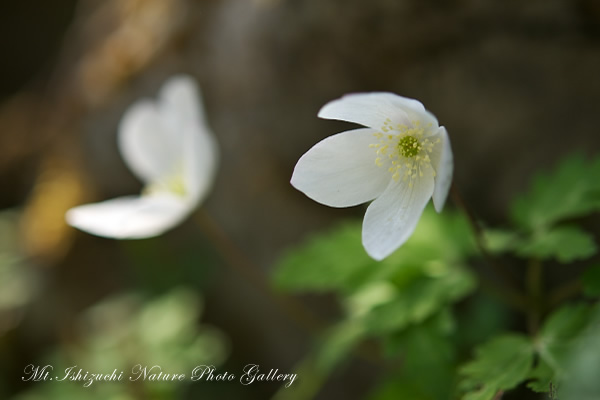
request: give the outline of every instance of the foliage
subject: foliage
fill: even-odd
[[[176,289],[161,297],[147,301],[135,294],[124,294],[109,298],[91,308],[82,316],[77,330],[81,341],[74,347],[56,349],[47,359],[47,363],[53,366],[59,377],[64,377],[68,368],[75,366],[74,371],[80,370],[110,374],[115,370],[124,372],[125,381],[136,373],[133,369],[137,364],[149,368],[158,365],[163,373],[185,373],[188,377],[194,366],[218,364],[224,359],[226,348],[221,334],[214,328],[196,325],[201,309],[200,299],[192,292],[184,289]],[[173,399],[182,388],[181,382],[139,380],[132,382],[129,391],[122,391],[127,382],[93,382],[86,388],[86,381],[44,382],[18,397],[19,400],[54,399],[135,399],[140,392],[153,399]]]
[[[511,389],[523,381],[528,375],[533,363],[533,348],[527,336],[513,334],[509,335],[498,336],[478,348],[474,360],[463,366],[460,370],[462,377],[461,388],[470,392],[463,398],[470,400],[491,400],[498,391]]]
[[[559,289],[550,300],[540,279],[547,260],[562,264],[583,263],[597,255],[597,242],[588,224],[582,226],[583,218],[600,209],[600,159],[589,161],[579,155],[566,158],[554,171],[536,175],[530,190],[517,197],[510,207],[510,223],[501,228],[487,227],[484,232],[483,244],[501,266],[508,261],[528,267],[526,287],[519,304],[529,327],[528,333],[515,322],[514,311],[506,307],[516,303],[502,296],[503,285],[487,294],[477,290],[478,280],[487,278],[485,273],[477,276],[469,266],[481,263],[467,219],[460,214],[446,210],[440,215],[427,208],[414,234],[395,254],[379,262],[371,260],[361,247],[361,228],[357,222],[349,222],[308,239],[304,244],[288,251],[281,259],[274,275],[275,286],[283,292],[334,292],[344,312],[343,319],[327,330],[310,360],[311,370],[311,396],[343,362],[352,356],[399,361],[388,365],[380,382],[372,391],[369,398],[375,400],[404,398],[418,400],[493,400],[518,387],[527,387],[533,392],[545,392],[554,400],[559,392],[568,400],[600,398],[600,388],[591,373],[579,372],[586,368],[598,371],[600,358],[588,349],[598,347],[599,310],[594,301],[600,294],[600,268],[594,261],[580,278],[582,290],[593,302],[553,303],[565,295]],[[576,281],[568,288],[580,288]],[[493,281],[483,288],[498,284]]]
[[[489,229],[486,233],[487,244],[491,250],[498,253],[511,252],[520,257],[526,258],[530,257],[542,260],[554,259],[561,263],[568,263],[578,260],[584,260],[596,255],[597,246],[593,236],[576,225],[564,223],[575,218],[585,216],[600,209],[600,159],[589,161],[580,156],[572,156],[565,159],[553,173],[537,175],[530,190],[516,199],[511,206],[511,221],[515,224],[515,229]]]
[[[453,349],[454,318],[449,307],[474,291],[476,284],[475,276],[466,268],[467,258],[476,251],[467,222],[460,214],[449,212],[438,214],[431,209],[427,209],[413,235],[400,250],[381,262],[374,261],[365,254],[360,243],[360,224],[348,222],[326,234],[312,238],[304,245],[289,252],[282,258],[274,279],[278,289],[301,292],[332,290],[337,292],[346,317],[325,336],[316,356],[316,366],[324,375],[328,374],[354,351],[360,342],[368,338],[379,340],[384,344],[384,354],[391,358],[402,356],[405,363],[403,370],[410,376],[405,385],[394,384],[388,389],[396,393],[422,393],[423,398],[448,399],[453,383],[453,365],[456,355]],[[439,384],[431,387],[428,380],[434,372]],[[430,358],[423,358],[430,349],[435,349]],[[372,394],[376,398],[384,394]]]

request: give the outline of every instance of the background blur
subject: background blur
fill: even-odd
[[[243,276],[228,268],[203,231],[191,220],[159,238],[135,241],[117,241],[94,237],[65,226],[63,214],[71,206],[139,192],[141,185],[122,162],[116,146],[117,125],[127,106],[140,97],[154,97],[163,81],[174,73],[186,73],[195,77],[201,87],[209,121],[221,146],[221,162],[215,186],[203,208],[251,262],[269,274],[278,257],[289,246],[343,218],[362,215],[364,209],[333,210],[313,202],[288,184],[296,160],[318,140],[350,127],[342,123],[320,120],[316,116],[321,105],[346,93],[362,91],[389,91],[421,100],[448,129],[455,156],[455,182],[477,214],[490,223],[502,220],[509,197],[526,187],[534,172],[576,150],[589,155],[598,150],[597,118],[600,105],[600,0],[447,0],[62,0],[46,1],[24,0],[0,3],[0,281],[0,397],[7,398],[39,388],[21,380],[25,365],[51,363],[70,366],[87,359],[93,365],[116,365],[122,352],[100,361],[98,342],[108,338],[144,343],[143,333],[176,325],[169,343],[141,345],[129,357],[157,354],[188,354],[189,360],[176,357],[182,370],[204,358],[225,371],[238,371],[249,362],[289,372],[310,348],[313,337]],[[319,398],[360,398],[374,383],[378,368],[356,359],[335,374]],[[171,395],[175,398],[221,395],[227,398],[266,399],[279,388],[274,382],[247,386],[222,384],[190,385]],[[333,320],[339,311],[334,300],[326,296],[308,296],[298,299],[323,319]],[[110,394],[88,391],[89,398],[112,398]],[[136,398],[149,398],[138,388],[129,388]],[[164,314],[177,317],[163,321]]]

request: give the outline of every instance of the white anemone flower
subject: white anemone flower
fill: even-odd
[[[212,185],[218,159],[217,144],[205,120],[204,112],[196,85],[189,76],[173,76],[164,83],[156,101],[145,99],[134,103],[125,113],[120,123],[118,135],[118,148],[130,170],[146,184],[140,196],[128,196],[72,208],[66,214],[66,220],[70,225],[92,234],[115,239],[136,239],[157,236],[183,221],[207,195]]]
[[[329,137],[319,142],[301,157],[295,167],[291,181],[292,185],[315,201],[333,207],[348,207],[374,200],[368,207],[363,221],[362,240],[367,253],[376,260],[382,260],[398,248],[411,236],[428,201],[432,197],[436,211],[440,212],[446,200],[453,175],[453,157],[446,129],[438,125],[438,121],[419,101],[392,94],[393,93],[376,93],[351,94],[330,102],[320,110],[318,117],[353,122],[368,127],[343,132]]]

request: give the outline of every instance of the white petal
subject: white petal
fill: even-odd
[[[197,126],[201,126],[205,125],[205,118],[203,105],[200,98],[199,90],[195,82],[191,77],[184,75],[177,75],[168,79],[163,85],[159,94],[160,109],[165,118],[167,118],[173,130],[178,130],[191,124]]]
[[[422,103],[416,100],[403,97],[392,93],[380,92],[375,92],[371,93],[362,93],[346,95],[339,99],[331,101],[320,109],[318,116],[325,119],[334,119],[357,123],[380,131],[385,122],[388,118],[393,125],[402,125],[411,126],[415,121],[419,121],[424,126],[430,125],[435,130],[438,126],[437,119],[423,107]]]
[[[219,155],[217,142],[212,134],[207,127],[203,127],[187,136],[184,160],[184,167],[183,176],[186,189],[186,195],[189,196],[192,202],[198,203],[204,199],[212,187],[216,173]]]
[[[431,177],[426,176],[415,181],[412,188],[401,179],[397,181],[392,181],[383,194],[370,204],[366,212],[363,224],[362,237],[363,244],[368,254],[376,260],[381,260],[389,255],[405,242],[412,234],[423,211],[432,194],[434,183]]]
[[[118,140],[119,148],[124,159],[130,169],[145,183],[155,182],[175,172],[177,165],[181,160],[183,149],[182,131],[175,131],[169,128],[161,116],[161,110],[153,103],[147,100],[135,102],[127,111],[120,122]]]
[[[161,89],[157,103],[142,101],[130,108],[122,120],[119,138],[120,149],[129,166],[141,179],[150,184],[170,179],[177,174],[183,173],[186,194],[195,204],[203,199],[212,186],[218,160],[218,150],[214,136],[206,124],[203,107],[198,89],[192,78],[180,74],[167,80]]]
[[[344,132],[331,136],[318,143],[300,158],[295,167],[291,181],[292,185],[312,199],[323,204],[334,207],[349,207],[372,200],[384,191],[391,178],[391,174],[383,167],[379,167],[375,164],[376,154],[375,149],[368,146],[378,141],[373,135],[373,130],[364,128]]]
[[[439,138],[441,143],[437,144],[431,156],[433,169],[436,171],[435,183],[433,195],[433,200],[434,206],[437,212],[441,211],[445,203],[451,185],[453,173],[453,155],[446,129],[442,126],[432,138],[432,140]]]
[[[123,197],[96,203],[79,206],[71,209],[66,214],[66,219],[69,224],[79,229],[98,236],[119,239],[136,239],[157,236],[181,222],[191,211],[192,205],[175,196],[163,195],[151,195],[149,196],[139,196]]]

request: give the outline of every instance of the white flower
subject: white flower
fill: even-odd
[[[343,132],[329,137],[318,143],[302,156],[296,165],[291,181],[292,185],[312,199],[323,204],[334,207],[348,207],[374,200],[368,207],[364,218],[362,234],[363,245],[370,256],[378,261],[385,258],[400,246],[411,236],[426,205],[432,196],[435,209],[440,212],[446,200],[453,174],[453,157],[446,129],[439,126],[437,120],[419,101],[388,93],[350,94],[326,104],[320,111],[318,117],[353,122],[368,127]]]
[[[178,224],[188,216],[206,196],[212,185],[217,163],[218,153],[216,142],[206,123],[198,90],[193,80],[186,76],[176,76],[169,79],[162,87],[157,101],[143,100],[134,103],[124,115],[119,126],[118,145],[122,156],[133,173],[146,184],[140,196],[128,196],[72,208],[65,214],[68,224],[95,235],[119,239],[145,238],[159,235]]]

